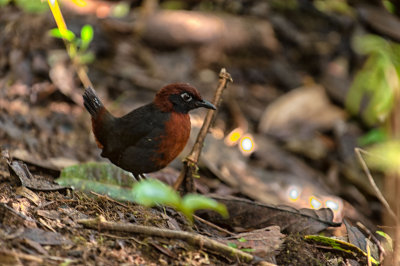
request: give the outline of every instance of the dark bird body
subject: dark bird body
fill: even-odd
[[[188,112],[193,109],[200,107],[215,109],[213,105],[207,101],[203,100],[197,90],[193,87],[189,85],[181,83],[176,83],[165,86],[157,93],[153,102],[132,111],[124,116],[118,118],[113,116],[104,106],[92,88],[87,88],[83,95],[84,105],[92,117],[92,127],[98,147],[102,149],[101,156],[107,158],[113,163],[123,169],[131,172],[136,178],[140,176],[144,173],[148,173],[160,170],[166,166],[174,159],[175,159],[184,148],[189,138],[191,127],[190,119]]]

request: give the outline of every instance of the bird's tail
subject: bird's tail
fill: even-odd
[[[103,149],[107,144],[107,133],[113,125],[114,118],[108,110],[106,109],[94,90],[93,88],[89,87],[85,89],[83,96],[84,105],[85,107],[92,117],[92,129],[95,136],[96,142],[99,148]]]
[[[98,114],[104,112],[103,109],[104,108],[105,108],[103,104],[92,87],[87,87],[89,88],[86,88],[83,95],[84,105],[87,110],[91,115],[91,116],[95,118]]]

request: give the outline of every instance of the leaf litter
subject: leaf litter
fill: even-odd
[[[28,15],[10,5],[1,9],[0,23],[12,30],[4,32],[2,49],[0,53],[0,66],[2,73],[8,71],[0,80],[6,89],[0,91],[0,129],[1,151],[9,149],[11,157],[1,158],[0,169],[0,260],[11,264],[34,263],[58,264],[63,263],[90,264],[124,263],[135,264],[232,264],[238,261],[198,248],[178,240],[118,232],[84,228],[78,221],[103,216],[107,221],[138,224],[180,231],[194,231],[223,242],[230,241],[239,248],[273,263],[298,265],[315,264],[321,261],[338,264],[349,259],[322,251],[317,245],[304,242],[303,234],[313,234],[338,226],[334,216],[343,217],[326,209],[294,208],[285,203],[277,192],[284,191],[276,183],[258,179],[259,176],[285,178],[281,180],[299,180],[298,184],[308,188],[315,182],[312,192],[331,198],[334,193],[322,180],[326,169],[308,159],[319,158],[334,151],[330,134],[335,118],[344,119],[341,111],[331,105],[320,107],[319,111],[330,110],[326,116],[322,116],[315,127],[300,128],[286,117],[286,125],[279,124],[266,114],[273,109],[285,109],[291,102],[277,102],[268,110],[255,98],[237,88],[239,96],[244,98],[239,108],[253,115],[246,118],[253,123],[249,130],[260,128],[266,131],[253,133],[258,138],[267,140],[258,141],[259,150],[250,157],[232,153],[235,164],[231,165],[221,156],[217,159],[206,152],[203,159],[208,169],[221,180],[210,186],[204,185],[202,178],[195,182],[210,192],[216,191],[220,184],[229,188],[224,191],[227,195],[241,196],[240,200],[224,197],[217,199],[226,204],[230,213],[229,221],[218,216],[208,219],[222,227],[223,231],[195,219],[193,227],[177,212],[170,208],[155,207],[150,209],[127,202],[118,203],[104,195],[74,191],[59,186],[54,183],[61,169],[78,162],[101,161],[93,139],[88,141],[90,134],[88,119],[79,106],[79,90],[68,63],[61,60],[49,64],[50,55],[61,46],[42,32],[40,25],[51,25],[48,17]],[[154,58],[145,58],[145,50],[128,48],[141,46],[132,39],[119,42],[97,40],[95,50],[100,59],[103,51],[116,51],[115,61],[100,63],[91,67],[91,73],[104,91],[106,87],[112,99],[126,91],[129,97],[145,102],[152,98],[153,92],[131,90],[132,84],[145,88],[157,88],[165,81],[178,78],[193,82],[193,77],[183,75],[180,69],[161,64],[158,69],[172,71],[164,76],[151,75],[152,71],[141,67],[158,65],[157,59],[176,56],[177,60],[184,59],[184,69],[194,69],[194,55],[190,50],[169,52],[160,51]],[[264,70],[249,70],[240,74],[257,83],[251,90],[276,82],[287,90],[300,86],[302,76],[286,60],[293,60],[294,54],[289,53],[285,60],[272,58]],[[314,46],[319,35],[314,36],[290,29],[291,25],[282,15],[271,18],[272,26],[277,30],[285,28],[293,33],[293,44],[301,45],[310,57],[321,56]],[[230,54],[225,42],[221,49],[204,49],[198,65],[205,65],[216,60],[215,50],[219,59]],[[318,142],[306,147],[293,144],[288,136],[298,130],[307,137],[299,139],[302,146],[306,139],[317,136]],[[362,237],[354,228],[347,226],[352,244],[364,252]],[[274,42],[274,46],[262,51],[268,53],[270,48],[276,54],[279,36],[270,31],[261,33]],[[216,124],[227,130],[232,125],[223,110]],[[271,130],[271,124],[274,132],[281,140],[265,138],[264,134]],[[269,128],[257,123],[263,112]],[[211,147],[221,151],[224,143],[216,141]],[[364,261],[366,255],[359,253],[352,260]],[[122,97],[120,107],[133,106]],[[306,152],[310,147],[322,147],[319,152]],[[278,145],[279,141],[287,141],[288,145],[283,149]],[[105,22],[105,25],[116,27],[124,24]],[[315,67],[309,59],[305,71]],[[200,81],[212,86],[211,77]],[[80,24],[78,19],[70,22],[72,28]],[[235,20],[242,30],[248,24]],[[273,203],[283,203],[287,206],[266,204],[271,198]],[[248,197],[263,203],[245,200],[241,197]],[[240,43],[235,43],[234,51],[240,50]],[[15,37],[12,32],[24,33]],[[234,34],[229,33],[229,38],[237,38]],[[304,120],[314,120],[311,116]]]

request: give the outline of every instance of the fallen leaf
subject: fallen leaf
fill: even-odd
[[[267,260],[271,262],[275,261],[274,257],[278,254],[283,244],[285,235],[280,232],[279,226],[272,226],[260,229],[249,232],[243,233],[238,234],[223,240],[217,240],[229,245],[233,243],[235,247],[239,249],[250,253],[256,256]]]
[[[318,235],[306,235],[305,239],[318,245],[319,248],[325,248],[331,250],[335,250],[339,252],[343,252],[344,254],[349,255],[358,260],[361,260],[363,264],[361,265],[366,265],[367,259],[367,253],[366,253],[359,248],[352,244],[341,240],[329,237]],[[374,265],[378,265],[380,263],[372,257],[370,257],[371,261]]]
[[[346,114],[342,109],[331,104],[323,87],[315,85],[307,87],[301,87],[290,92],[280,97],[268,106],[264,112],[260,121],[259,126],[260,132],[274,135],[283,138],[288,138],[292,136],[298,136],[308,131],[323,130],[332,129],[336,121],[345,120]]]
[[[35,178],[30,172],[26,164],[20,161],[13,161],[10,163],[8,163],[10,171],[10,174],[14,174],[20,181],[23,186],[33,189],[38,190],[50,191],[55,190],[65,189],[65,187],[61,186],[43,178]]]
[[[350,243],[359,248],[366,253],[367,253],[367,245],[371,246],[370,247],[371,254],[375,259],[379,259],[378,249],[377,246],[367,239],[367,238],[357,227],[353,226],[345,219],[343,221],[345,225],[347,230],[347,234],[349,242]]]
[[[310,209],[298,209],[288,206],[278,206],[263,204],[248,200],[234,197],[223,197],[216,195],[211,195],[211,197],[221,203],[225,204],[228,210],[230,219],[222,219],[220,216],[208,211],[203,210],[198,212],[198,216],[204,216],[206,220],[207,220],[224,227],[229,227],[247,229],[255,229],[276,225],[280,227],[282,232],[289,233],[315,234],[329,227],[337,227],[341,224],[333,222],[333,213],[331,209],[323,208],[318,210]]]
[[[17,149],[12,151],[12,157],[17,159],[28,163],[32,165],[38,166],[42,168],[47,169],[58,172],[62,170],[63,168],[71,166],[79,163],[79,161],[70,158],[62,157],[54,157],[43,159],[45,158],[39,158],[36,156],[29,153],[28,151],[20,149]]]
[[[48,232],[38,228],[25,228],[23,233],[18,237],[21,238],[26,238],[38,243],[42,245],[69,245],[73,243],[70,240],[66,238],[62,235],[56,232]]]
[[[16,190],[16,194],[20,196],[24,197],[28,199],[32,202],[37,206],[41,203],[41,200],[38,195],[34,192],[25,187],[21,186],[23,187],[18,187]]]

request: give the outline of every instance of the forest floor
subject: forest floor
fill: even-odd
[[[65,167],[87,162],[107,162],[100,154],[91,132],[90,117],[82,106],[82,87],[61,41],[50,36],[47,32],[56,25],[50,13],[32,14],[13,5],[0,7],[0,139],[1,148],[0,169],[0,261],[2,265],[103,265],[131,264],[152,265],[229,265],[233,264],[322,265],[364,265],[373,259],[367,256],[367,248],[377,262],[383,256],[381,244],[371,233],[376,231],[382,223],[382,208],[353,154],[357,139],[365,133],[365,124],[349,117],[344,107],[345,96],[352,78],[351,69],[359,67],[362,61],[351,50],[351,39],[355,33],[347,28],[359,26],[357,19],[351,16],[326,14],[313,9],[302,10],[255,1],[250,6],[238,8],[224,4],[214,6],[217,12],[225,11],[224,16],[216,15],[199,4],[187,4],[192,11],[173,10],[138,21],[137,5],[132,3],[130,15],[122,19],[110,17],[98,18],[92,9],[81,15],[65,7],[66,24],[76,34],[85,23],[94,27],[94,39],[90,47],[96,59],[86,67],[95,88],[113,114],[121,115],[152,100],[157,89],[174,81],[187,82],[197,86],[205,99],[211,99],[218,82],[218,72],[225,66],[235,82],[229,84],[216,120],[206,140],[200,166],[200,178],[196,180],[197,192],[209,196],[226,205],[231,217],[224,219],[212,211],[198,211],[192,224],[180,213],[169,207],[148,208],[129,202],[120,202],[94,192],[84,192],[59,186],[55,181]],[[179,174],[183,159],[192,147],[205,113],[201,111],[193,113],[191,139],[181,156],[165,169],[149,176],[172,185]],[[147,226],[141,233],[133,233],[116,227],[121,223]],[[236,248],[247,255],[226,252],[219,246],[207,246],[213,241]],[[255,148],[248,153],[237,141],[249,135]],[[320,234],[341,239],[334,243],[311,237]],[[195,18],[200,27],[194,29],[186,25],[187,16]],[[106,229],[99,218],[112,223],[113,229]],[[96,224],[90,227],[82,221],[89,220]],[[184,238],[178,232],[189,232],[190,236]],[[368,231],[355,227],[358,221]],[[240,135],[236,140],[231,138],[234,131]],[[216,31],[200,31],[207,26]],[[158,234],[154,228],[166,230]],[[181,25],[173,22],[182,18]],[[173,32],[181,32],[178,39]]]

